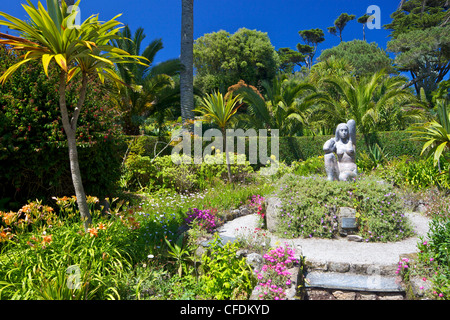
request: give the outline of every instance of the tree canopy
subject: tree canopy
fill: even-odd
[[[280,64],[280,60],[266,33],[259,31],[242,28],[233,34],[223,30],[207,34],[195,40],[194,47],[194,51],[195,85],[204,92],[210,92],[216,89],[224,91],[230,86],[242,79],[247,83],[255,86],[263,80],[271,80],[275,76]]]
[[[303,30],[298,32],[301,37],[305,43],[305,45],[298,44],[297,47],[298,51],[303,54],[307,57],[306,63],[308,68],[310,69],[313,63],[313,60],[317,50],[318,44],[324,42],[325,40],[324,34],[323,30],[316,28],[317,29]]]
[[[341,58],[345,60],[354,67],[354,74],[358,76],[371,74],[379,71],[385,69],[387,73],[396,73],[392,63],[394,62],[387,54],[387,53],[374,42],[370,43],[360,40],[354,40],[347,42],[341,42],[339,45],[329,49],[324,50],[318,58],[319,61],[324,61],[333,55],[337,58]]]
[[[445,0],[430,0],[426,1],[418,0],[411,0],[403,2],[400,8],[391,15],[392,22],[383,27],[391,31],[390,35],[392,39],[387,43],[387,50],[396,53],[395,63],[401,71],[411,72],[412,80],[408,85],[414,85],[417,93],[420,94],[420,88],[424,89],[429,98],[432,91],[437,89],[437,85],[448,73],[450,69],[450,25],[446,24],[448,16],[448,11],[449,3]]]
[[[334,26],[326,28],[330,33],[334,35],[339,36],[341,42],[343,41],[342,34],[342,33],[348,22],[349,22],[355,19],[356,17],[354,14],[350,15],[347,13],[342,13],[334,22]]]

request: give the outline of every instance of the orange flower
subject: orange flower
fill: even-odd
[[[102,224],[104,223],[99,223],[98,230],[105,230],[106,229],[106,225]]]
[[[17,214],[14,212],[10,211],[10,212],[4,215],[3,220],[7,225],[10,225],[13,221],[14,223],[15,218],[17,218]]]
[[[87,230],[91,237],[93,236],[97,236],[98,234],[97,228],[90,228]]]
[[[42,243],[43,245],[48,244],[50,244],[52,241],[52,235],[47,235],[49,236],[43,236],[43,240]]]

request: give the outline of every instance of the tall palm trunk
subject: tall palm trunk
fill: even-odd
[[[71,120],[69,122],[69,117],[67,108],[65,95],[66,87],[66,72],[62,70],[60,74],[59,93],[60,97],[59,100],[63,126],[67,137],[69,153],[69,157],[71,174],[78,206],[82,220],[83,220],[85,230],[87,230],[92,221],[87,203],[86,196],[82,182],[80,169],[79,168],[78,154],[76,144],[76,136],[77,120],[79,115],[80,109],[84,102],[87,88],[87,75],[83,73],[82,87],[79,95],[79,99]]]
[[[180,94],[181,112],[183,124],[184,126],[188,120],[194,120],[193,107],[194,100],[193,89],[193,4],[194,0],[182,0],[182,10],[181,33],[181,48],[180,61],[183,67],[180,74]],[[193,126],[188,126],[188,128],[193,128]]]
[[[226,131],[225,126],[224,128],[220,128],[222,129],[223,143],[223,149],[226,155],[226,160],[228,175],[228,179],[230,183],[232,182],[231,173],[230,161],[229,157],[229,153],[227,149],[226,138]]]

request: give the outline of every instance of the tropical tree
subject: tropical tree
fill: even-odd
[[[324,33],[322,29],[316,28],[318,29],[302,30],[298,32],[301,37],[305,43],[305,45],[297,44],[297,50],[302,54],[306,55],[307,59],[307,66],[310,70],[314,61],[314,57],[317,51],[318,44],[325,41]]]
[[[397,10],[391,14],[392,21],[383,27],[391,32],[390,36],[391,40],[387,43],[387,49],[396,55],[395,61],[400,71],[409,72],[412,79],[405,86],[414,86],[417,95],[420,95],[420,88],[424,88],[428,98],[431,98],[432,92],[437,89],[439,82],[443,80],[450,70],[450,26],[448,23],[450,15],[449,5],[449,1],[445,0],[402,0]]]
[[[302,63],[305,63],[306,56],[303,54],[297,51],[291,49],[287,47],[283,47],[285,48],[279,48],[277,51],[278,55],[280,59],[280,64],[279,68],[280,72],[289,73],[294,73],[294,69],[296,65],[297,66],[301,67]]]
[[[23,21],[8,14],[0,12],[0,16],[7,20],[0,20],[0,24],[20,32],[21,37],[0,33],[0,44],[8,45],[15,50],[24,52],[23,60],[10,67],[0,78],[1,85],[24,64],[33,60],[41,61],[46,74],[48,74],[48,68],[55,66],[59,71],[59,104],[63,127],[67,138],[72,179],[81,217],[84,221],[85,230],[90,225],[91,219],[82,182],[79,166],[76,139],[77,122],[86,94],[89,76],[96,73],[103,82],[106,78],[120,82],[114,70],[114,63],[137,61],[137,59],[126,52],[110,45],[110,41],[115,38],[121,23],[115,20],[118,16],[102,24],[98,19],[98,15],[94,15],[88,18],[79,26],[74,25],[76,10],[69,12],[64,0],[59,7],[57,0],[47,0],[47,11],[39,1],[37,8],[28,0],[28,5],[23,5],[30,18],[30,21]],[[67,107],[65,94],[66,85],[77,73],[81,73],[81,86],[77,104],[72,111]],[[56,61],[56,65],[50,62]]]
[[[343,41],[342,37],[342,33],[348,22],[354,20],[356,16],[352,14],[353,15],[349,15],[348,13],[342,13],[334,22],[334,26],[326,28],[332,34],[336,36],[339,36],[341,42]]]
[[[338,45],[328,49],[323,50],[317,60],[322,61],[327,59],[332,56],[345,59],[350,64],[354,67],[354,74],[357,76],[370,75],[383,69],[385,69],[387,73],[395,75],[396,71],[393,65],[394,61],[388,55],[384,49],[379,47],[376,42],[369,43],[365,41],[356,39],[351,41],[342,42]]]
[[[190,121],[194,121],[194,115],[193,111],[194,107],[193,72],[193,42],[194,44],[193,35],[193,29],[194,17],[193,13],[194,5],[194,0],[182,0],[181,35],[181,47],[180,60],[183,67],[180,76],[180,95],[181,113],[183,125]]]
[[[301,134],[305,125],[307,126],[310,109],[315,102],[312,100],[308,99],[309,93],[316,91],[315,87],[309,83],[299,81],[294,77],[284,74],[280,74],[271,81],[265,81],[261,84],[265,91],[264,96],[250,88],[244,87],[236,91],[243,97],[243,100],[248,106],[246,114],[240,116],[240,122],[242,126],[246,127],[262,129],[278,129],[281,136],[291,136]]]
[[[144,29],[138,28],[132,37],[130,28],[126,26],[119,34],[120,38],[113,41],[115,46],[133,55],[144,57],[149,65],[135,64],[117,64],[117,71],[121,79],[126,85],[118,88],[117,93],[117,97],[119,108],[123,112],[124,130],[125,134],[134,135],[139,134],[140,118],[158,112],[163,115],[165,110],[171,106],[168,101],[172,103],[179,98],[179,86],[177,87],[173,77],[179,74],[181,69],[181,64],[179,59],[174,59],[168,60],[157,65],[152,64],[157,53],[164,47],[161,39],[156,39],[150,42],[141,53],[142,42],[145,38]]]
[[[279,69],[280,63],[280,59],[267,34],[260,31],[241,28],[233,34],[223,30],[216,32],[206,34],[196,40],[194,46],[195,86],[204,92],[211,92],[215,90],[225,92],[229,86],[235,84],[240,80],[244,80],[247,84],[258,86],[261,81],[273,79]]]
[[[226,97],[219,92],[214,92],[214,93],[206,95],[203,99],[201,104],[198,109],[193,110],[198,112],[207,120],[215,124],[221,129],[222,133],[224,150],[225,150],[229,182],[232,182],[229,154],[226,148],[226,129],[230,122],[231,117],[236,114],[237,111],[241,104],[239,104],[241,98],[239,95],[233,96],[232,94],[228,94]]]
[[[357,19],[357,22],[362,24],[363,26],[363,41],[367,40],[366,39],[365,34],[365,28],[368,21],[371,16],[370,15],[366,13],[367,14],[365,14]]]
[[[365,134],[382,130],[392,130],[396,126],[404,126],[407,120],[410,121],[418,119],[424,116],[424,111],[420,106],[414,95],[409,91],[403,89],[403,85],[406,80],[401,77],[389,77],[384,71],[380,71],[370,76],[356,78],[351,76],[337,77],[331,77],[323,80],[326,90],[319,93],[313,98],[323,106],[317,109],[315,117],[320,119],[319,124],[327,126],[335,127],[338,123],[345,122],[349,119],[354,119],[357,124],[359,133]]]
[[[450,87],[450,80],[444,82],[435,93],[433,99],[435,104],[436,114],[436,118],[430,121],[413,125],[408,129],[412,134],[412,140],[424,141],[424,144],[420,155],[425,154],[428,156],[433,156],[433,162],[435,166],[438,165],[440,170],[440,160],[444,153],[444,151],[450,149],[450,114],[448,88]]]

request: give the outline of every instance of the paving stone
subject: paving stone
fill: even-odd
[[[331,272],[311,272],[306,275],[306,287],[343,290],[360,291],[387,292],[402,292],[404,291],[400,284],[398,284],[395,277],[390,277],[378,275],[376,276],[362,275],[345,273]]]

